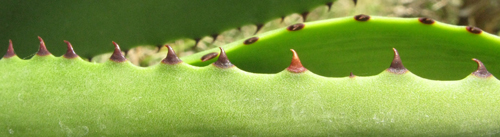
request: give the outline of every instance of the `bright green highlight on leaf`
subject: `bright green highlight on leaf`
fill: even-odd
[[[300,55],[304,66],[313,72],[323,76],[332,76],[339,77],[346,76],[351,72],[357,75],[369,76],[377,74],[387,67],[387,62],[392,59],[391,47],[399,50],[405,65],[409,70],[422,77],[430,79],[449,80],[456,80],[464,78],[476,68],[470,58],[477,58],[486,64],[492,74],[500,76],[500,64],[497,60],[500,56],[500,37],[483,32],[479,34],[474,34],[467,31],[465,26],[455,26],[437,22],[430,25],[421,23],[417,18],[397,18],[372,16],[368,21],[363,22],[357,21],[352,17],[339,18],[306,23],[303,29],[295,31],[289,31],[285,28],[280,29],[257,35],[258,41],[249,45],[245,45],[242,40],[224,46],[233,64],[246,71],[262,73],[275,73],[284,69],[289,63],[289,49],[295,49]],[[213,49],[182,58],[185,62],[199,66],[206,65],[214,61],[204,62],[199,61],[202,55],[219,50]]]

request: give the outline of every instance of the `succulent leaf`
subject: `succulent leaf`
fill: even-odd
[[[262,0],[258,1],[250,0],[225,1],[215,0],[198,0],[194,1],[178,0],[165,0],[135,1],[131,0],[119,1],[64,1],[54,0],[32,1],[3,0],[0,10],[0,41],[13,40],[19,49],[26,49],[17,52],[19,56],[23,58],[36,52],[34,41],[25,40],[29,37],[41,36],[45,38],[48,45],[61,45],[60,41],[65,39],[72,42],[80,55],[87,58],[109,51],[105,50],[110,41],[117,41],[127,44],[121,48],[128,49],[134,46],[149,44],[150,45],[162,45],[169,41],[184,38],[190,38],[194,39],[217,34],[229,29],[251,24],[260,24],[294,13],[301,13],[334,1],[332,0],[315,0],[299,1],[277,0]],[[48,49],[56,55],[63,55],[66,51],[58,46],[53,46]],[[0,51],[6,51],[6,47],[0,45]]]
[[[387,61],[391,59],[391,51],[386,49],[396,48],[405,56],[405,66],[415,74],[428,79],[447,80],[455,80],[462,79],[475,69],[470,59],[476,57],[488,65],[493,75],[500,75],[500,64],[497,60],[500,56],[500,37],[485,32],[479,33],[469,32],[473,27],[457,26],[446,24],[429,19],[415,18],[400,18],[359,15],[355,17],[347,17],[292,25],[287,28],[283,28],[256,35],[246,40],[242,40],[223,46],[231,60],[233,64],[246,71],[260,73],[276,73],[289,66],[288,49],[293,49],[301,54],[301,59],[305,67],[313,72],[323,76],[343,77],[351,72],[363,76],[375,75],[387,67]],[[181,58],[184,62],[198,66],[203,66],[213,62],[213,60],[203,62],[199,59],[207,53],[216,52],[218,49],[211,49],[194,55]],[[358,21],[358,18],[369,19],[364,21]],[[474,27],[474,32],[481,30]],[[300,28],[298,31],[293,29]]]

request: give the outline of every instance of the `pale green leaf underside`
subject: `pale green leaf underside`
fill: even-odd
[[[108,62],[101,64],[90,63],[79,59],[68,59],[50,56],[41,57],[36,56],[30,60],[21,60],[16,57],[0,60],[0,118],[1,136],[10,134],[22,136],[44,135],[48,136],[81,135],[93,136],[110,135],[140,136],[157,135],[206,136],[339,136],[379,135],[404,136],[410,135],[423,136],[435,136],[456,135],[471,136],[497,134],[500,129],[499,89],[500,83],[496,78],[478,78],[472,75],[460,81],[434,81],[421,78],[411,73],[400,75],[390,73],[386,71],[374,76],[349,78],[329,78],[316,75],[308,71],[298,74],[285,71],[275,74],[259,74],[244,72],[235,67],[228,69],[221,69],[211,65],[204,67],[196,67],[185,64],[171,65],[160,64],[146,68],[136,67],[128,62],[122,63]]]
[[[65,1],[55,0],[33,1],[3,0],[0,9],[0,43],[7,43],[10,38],[20,50],[16,51],[20,57],[25,58],[37,51],[38,42],[36,37],[41,36],[45,41],[47,45],[52,45],[47,49],[56,55],[61,55],[65,52],[63,40],[71,41],[79,55],[88,58],[112,50],[111,40],[120,43],[123,49],[129,49],[134,46],[143,45],[159,45],[181,38],[200,38],[214,34],[219,34],[223,31],[251,24],[260,24],[294,13],[301,13],[333,1],[331,0],[261,0],[257,1],[251,0],[162,0],[136,1],[132,0],[116,1],[90,0],[86,1]],[[0,51],[5,51],[8,47],[0,45]]]
[[[500,37],[483,32],[479,34],[474,34],[467,31],[465,26],[457,26],[436,22],[430,26],[419,22],[417,18],[397,18],[372,16],[367,22],[356,21],[353,17],[348,17],[305,23],[305,27],[301,30],[295,31],[289,31],[285,28],[280,29],[257,35],[258,41],[249,45],[244,45],[242,40],[224,46],[232,62],[242,70],[261,73],[277,73],[290,64],[290,49],[295,49],[299,54],[304,66],[319,75],[340,77],[347,76],[352,72],[357,75],[369,76],[377,74],[388,66],[393,56],[391,48],[398,49],[404,64],[409,70],[422,77],[430,79],[449,80],[455,80],[462,79],[476,69],[476,65],[471,59],[476,58],[484,62],[489,71],[496,76],[500,76],[500,64],[498,60],[500,56]],[[200,57],[207,53],[219,50],[213,49],[182,58],[187,63],[199,66],[203,66],[215,61],[201,62]]]

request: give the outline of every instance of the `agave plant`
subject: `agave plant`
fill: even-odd
[[[166,57],[159,64],[148,67],[139,67],[132,64],[124,57],[118,44],[113,42],[115,49],[108,62],[102,63],[89,63],[77,55],[93,56],[106,50],[100,46],[91,48],[89,38],[79,38],[83,43],[75,44],[75,48],[67,41],[65,51],[47,44],[39,37],[39,51],[29,61],[18,58],[19,53],[30,55],[29,44],[17,44],[13,37],[0,63],[0,99],[2,126],[1,134],[27,136],[34,135],[69,136],[138,135],[221,136],[345,136],[375,135],[380,136],[476,136],[497,135],[500,129],[500,109],[496,106],[500,101],[500,81],[493,76],[499,74],[500,67],[498,62],[500,38],[474,27],[448,25],[428,18],[399,18],[359,15],[297,24],[252,36],[217,48],[178,58],[170,46]],[[236,27],[248,22],[260,24],[274,17],[279,17],[292,12],[303,13],[322,4],[332,5],[331,1],[318,1],[292,3],[281,1],[289,6],[277,6],[273,9],[252,1],[244,1],[223,6],[216,2],[203,4],[213,4],[226,14],[215,14],[213,19],[207,18],[208,25],[171,27],[184,22],[168,24],[165,28],[192,29],[199,31],[174,31],[172,35],[151,34],[134,38],[135,34],[122,33],[111,37],[124,41],[128,45],[136,45],[142,42],[159,43],[160,35],[170,39],[185,37],[198,38],[205,35],[216,34],[229,27]],[[255,3],[258,8],[249,13],[258,14],[268,13],[254,19],[236,17],[239,4],[250,5]],[[235,21],[228,23],[212,23],[218,20],[217,15]],[[193,8],[170,11],[188,17],[191,13],[181,11]],[[179,5],[188,6],[192,4],[180,1],[168,1]],[[99,41],[107,41],[108,37],[98,36]],[[62,32],[46,32],[55,35]],[[116,26],[104,25],[112,28]]]

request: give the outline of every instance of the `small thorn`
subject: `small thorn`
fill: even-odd
[[[212,34],[211,36],[213,39],[214,40],[210,43],[212,44],[216,41],[219,35],[220,34]]]
[[[296,52],[294,51],[296,50],[290,49],[292,51],[293,55],[292,60],[290,66],[286,69],[290,72],[295,73],[301,73],[307,70],[301,63],[301,62]]]
[[[196,49],[198,45],[201,40],[201,38],[195,38],[194,41],[195,39],[195,43],[193,47],[192,48],[192,49]]]
[[[370,18],[370,16],[362,14],[354,16],[354,19],[358,21],[368,21]]]
[[[480,60],[473,58],[472,60],[476,62],[478,65],[478,66],[477,70],[472,73],[472,75],[483,78],[486,78],[492,76],[492,74],[488,72],[486,68],[482,62]]]
[[[216,57],[217,57],[218,53],[216,52],[213,52],[209,53],[201,57],[201,61],[204,62],[212,59]]]
[[[65,40],[64,41],[67,45],[67,52],[62,56],[65,58],[70,59],[78,57],[78,56],[75,52],[70,42],[69,42]]]
[[[418,19],[421,23],[426,24],[433,24],[435,21],[432,19],[424,17]]]
[[[390,66],[387,70],[390,72],[397,74],[403,74],[407,72],[408,70],[403,66],[402,61],[399,55],[399,54],[395,48],[393,48],[394,54],[394,58]]]
[[[285,16],[281,16],[281,20],[280,23],[283,23],[285,19]]]
[[[241,27],[237,27],[237,30],[240,31],[242,30]]]
[[[251,38],[250,38],[244,41],[244,44],[247,45],[252,44],[258,41],[259,38],[257,37],[253,37]]]
[[[123,51],[124,55],[126,58],[130,50],[128,49],[124,50]]]
[[[166,58],[164,58],[161,62],[164,64],[174,65],[177,64],[182,63],[182,60],[180,60],[171,47],[172,46],[166,45],[164,46],[168,48],[168,52]]]
[[[475,34],[479,34],[483,31],[479,28],[471,26],[467,26],[466,29],[468,31]]]
[[[257,28],[254,34],[254,35],[258,33],[262,28],[264,25],[265,24],[257,24],[256,26]]]
[[[16,56],[15,52],[14,52],[12,40],[9,39],[9,44],[6,54],[2,57],[5,58],[9,58],[15,56]]]
[[[110,60],[117,62],[122,62],[126,61],[126,59],[123,55],[119,46],[116,42],[113,41],[112,43],[114,44],[115,48],[113,53],[111,57],[110,56]]]
[[[47,49],[45,44],[43,40],[40,36],[38,36],[39,42],[40,40],[40,44],[39,51],[37,53],[38,56],[46,56],[51,54]]]
[[[157,46],[156,44],[157,50],[156,52],[158,52],[156,53],[160,52],[163,45],[159,44]]]
[[[295,31],[300,30],[304,28],[305,24],[301,23],[296,23],[298,24],[290,25],[291,26],[287,27],[287,30],[291,31]]]
[[[352,78],[356,77],[357,76],[352,73],[354,72],[350,72],[350,73],[349,77]]]
[[[222,48],[223,47],[219,47],[221,51],[220,54],[220,55],[217,61],[212,64],[215,66],[221,68],[230,68],[234,66],[229,60],[225,52]]]
[[[355,7],[357,4],[357,0],[353,0]]]
[[[303,18],[303,22],[306,22],[307,17],[309,14],[309,12],[305,12],[301,14],[302,18]]]
[[[331,10],[331,8],[333,4],[333,2],[330,2],[326,3],[326,4],[328,8],[328,12],[332,11]]]

